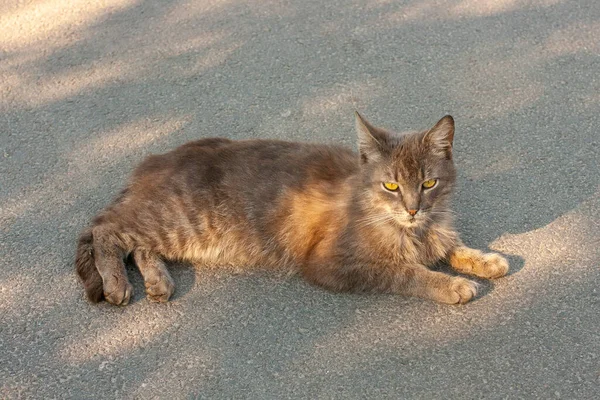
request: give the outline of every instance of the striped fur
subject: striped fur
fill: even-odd
[[[448,203],[456,178],[452,155],[454,123],[451,117],[445,117],[429,131],[399,134],[374,127],[357,114],[359,154],[338,146],[265,140],[234,141],[217,138],[199,140],[182,146],[166,154],[150,156],[137,167],[121,195],[95,218],[79,239],[76,258],[76,268],[90,300],[96,302],[105,299],[113,304],[124,305],[128,303],[133,290],[127,278],[123,261],[130,253],[143,275],[149,299],[166,302],[175,289],[164,261],[181,260],[204,266],[231,267],[241,269],[259,267],[298,273],[311,282],[334,291],[388,292],[427,298],[446,303],[465,303],[476,294],[475,284],[465,279],[431,271],[427,267],[441,260],[447,260],[459,271],[485,277],[497,277],[506,273],[509,265],[498,255],[490,256],[464,247],[453,228]],[[399,190],[391,192],[383,186],[383,182],[396,182]],[[424,190],[422,182],[436,178],[436,186]],[[418,210],[413,217],[407,209]]]

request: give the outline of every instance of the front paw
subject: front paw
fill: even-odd
[[[487,253],[482,255],[483,256],[478,267],[475,271],[476,271],[475,275],[487,279],[493,279],[501,277],[506,275],[509,269],[509,265],[507,260],[503,257],[496,253]]]
[[[470,301],[477,293],[477,285],[475,282],[459,277],[452,278],[450,287],[447,293],[446,302],[449,304],[464,304]]]
[[[426,297],[439,302],[447,304],[465,304],[477,295],[477,283],[461,277],[452,277],[445,275],[442,280],[443,284],[441,285],[438,284],[430,288]]]
[[[451,267],[462,273],[469,274],[486,279],[494,279],[506,275],[509,269],[509,265],[506,259],[497,253],[482,253],[481,251],[465,247],[461,247],[454,250],[449,259]]]

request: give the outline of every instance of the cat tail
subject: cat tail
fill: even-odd
[[[93,235],[91,229],[87,229],[79,236],[77,247],[75,264],[77,273],[83,283],[88,298],[91,302],[98,303],[104,298],[103,289],[103,282],[100,274],[95,265],[95,261],[93,247]]]

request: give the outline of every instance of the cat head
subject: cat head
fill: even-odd
[[[448,115],[439,120],[430,130],[419,132],[395,133],[373,126],[356,112],[356,121],[363,187],[362,202],[369,214],[368,220],[395,223],[405,227],[421,227],[448,215],[448,201],[456,180],[456,172],[452,157],[452,148],[454,132],[454,119]]]

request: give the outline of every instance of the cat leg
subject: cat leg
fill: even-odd
[[[133,288],[128,279],[123,261],[124,255],[123,249],[119,246],[120,242],[118,237],[111,228],[104,226],[97,226],[93,228],[93,248],[95,265],[102,279],[104,296],[107,301],[116,305],[127,305],[133,292]]]
[[[448,260],[451,266],[457,271],[461,273],[473,275],[481,278],[490,279],[498,278],[506,275],[509,269],[509,264],[505,258],[496,253],[484,253],[478,250],[469,248],[464,246],[460,246],[453,249],[449,254]]]
[[[146,250],[137,248],[133,252],[133,256],[136,264],[143,276],[147,295],[151,301],[158,302],[167,302],[175,290],[175,286],[173,280],[170,275],[163,260],[156,254]]]
[[[336,267],[329,265],[311,265],[303,270],[303,275],[308,281],[333,291],[372,292],[391,293],[428,299],[447,304],[464,304],[471,300],[477,293],[477,284],[464,278],[451,276],[440,272],[430,270],[423,265],[371,266],[360,264],[349,265],[345,263]]]
[[[470,301],[477,294],[477,283],[464,278],[451,276],[440,272],[430,270],[423,266],[402,266],[404,279],[395,279],[391,288],[393,292],[400,294],[424,298],[447,304],[464,304]]]

